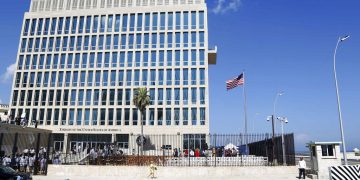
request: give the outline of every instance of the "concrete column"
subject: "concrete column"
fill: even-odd
[[[63,151],[62,149],[63,153],[67,153],[67,150],[68,146],[67,148],[68,142],[68,133],[64,133],[63,149]]]
[[[117,139],[116,138],[116,134],[112,134],[112,138],[111,142],[114,143],[115,143]]]

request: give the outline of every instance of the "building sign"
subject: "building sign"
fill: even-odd
[[[62,132],[121,132],[121,129],[111,128],[59,128],[59,131]]]

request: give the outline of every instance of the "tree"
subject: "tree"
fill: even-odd
[[[143,144],[144,146],[143,139],[144,135],[143,134],[143,117],[146,110],[146,107],[150,105],[150,95],[149,97],[147,88],[139,88],[135,90],[135,93],[133,101],[134,105],[137,107],[141,114],[141,139],[141,155],[143,155]]]

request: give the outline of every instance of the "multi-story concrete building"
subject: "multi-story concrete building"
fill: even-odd
[[[29,12],[25,13],[18,54],[10,108],[10,114],[16,116],[26,113],[27,120],[38,120],[38,127],[51,130],[55,133],[56,149],[66,149],[67,144],[107,142],[117,143],[124,147],[128,146],[130,134],[140,134],[140,114],[132,102],[135,88],[146,87],[151,98],[151,105],[147,108],[144,120],[144,134],[172,134],[186,136],[190,134],[200,138],[209,133],[209,92],[208,65],[216,63],[216,50],[208,50],[207,8],[204,0],[32,0]]]

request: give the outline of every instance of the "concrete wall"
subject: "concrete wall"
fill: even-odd
[[[270,179],[278,179],[275,177],[289,177],[289,179],[295,179],[297,176],[297,167],[293,166],[287,167],[262,167],[257,167],[158,167],[157,176],[164,179],[171,178],[179,179],[180,178],[190,177],[192,178],[197,177],[201,179],[208,177],[214,178],[219,177],[230,177],[236,179],[241,178],[250,179],[254,179],[254,177],[266,177]],[[149,172],[149,168],[145,167],[113,166],[94,166],[68,165],[70,166],[62,165],[49,165],[48,174],[49,178],[56,177],[70,178],[73,177],[117,177],[121,177],[121,179],[143,179],[147,177]]]

